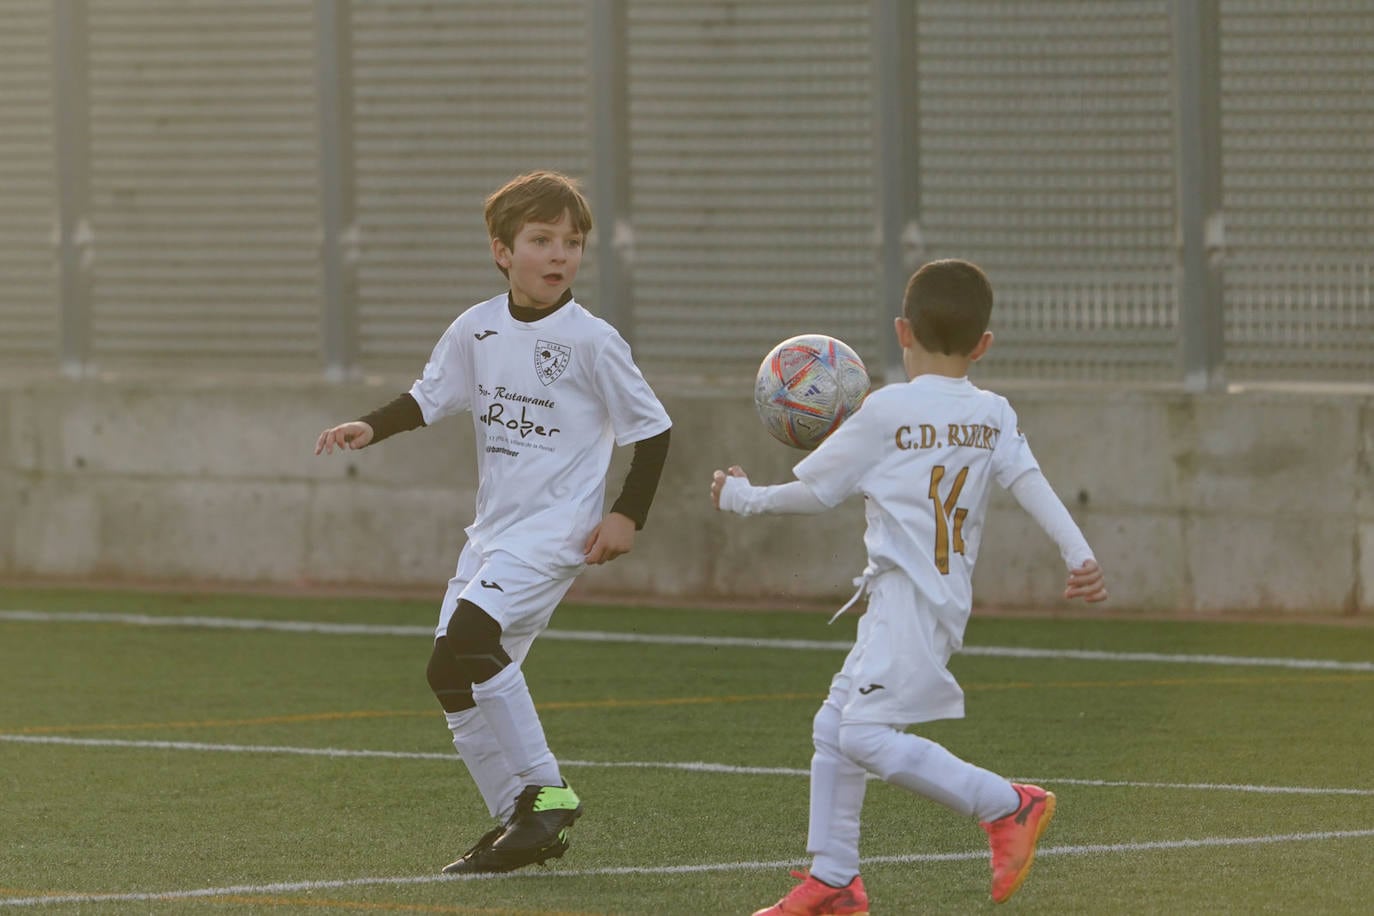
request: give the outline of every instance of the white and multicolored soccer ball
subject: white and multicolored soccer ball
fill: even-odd
[[[783,341],[775,346],[763,360],[756,375],[754,398],[758,413],[766,429],[773,437],[790,446],[805,450],[813,450],[860,406],[870,387],[870,378],[862,361],[852,348],[836,338],[821,334],[804,334]]]

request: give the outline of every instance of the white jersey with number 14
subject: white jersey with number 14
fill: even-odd
[[[967,379],[924,374],[908,382],[888,385],[871,393],[860,409],[821,445],[795,466],[794,473],[825,505],[834,506],[853,494],[865,496],[867,525],[865,544],[874,575],[896,569],[903,571],[932,610],[943,615],[967,615],[972,605],[971,577],[978,552],[991,481],[1007,489],[1023,474],[1039,466],[1018,426],[1015,411],[1003,397],[975,386]]]

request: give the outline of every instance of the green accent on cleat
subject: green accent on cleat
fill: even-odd
[[[539,791],[533,802],[532,811],[536,813],[545,811],[562,810],[574,811],[580,808],[580,799],[567,783],[563,786],[548,786],[540,787]]]

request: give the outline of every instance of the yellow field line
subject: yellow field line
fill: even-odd
[[[1041,688],[1070,689],[1126,688],[1137,687],[1235,685],[1240,686],[1270,685],[1367,682],[1374,681],[1374,674],[1348,674],[1277,677],[1229,677],[1136,679],[1109,681],[1016,682],[994,683],[977,683],[964,685],[965,691],[1015,690]]]
[[[817,690],[802,693],[714,696],[627,700],[613,698],[603,700],[538,702],[538,709],[563,710],[626,707],[647,707],[677,705],[721,704],[806,699],[821,699],[825,695]]]
[[[4,729],[7,734],[29,734],[234,727],[382,718],[437,717],[440,711],[393,710],[325,712],[233,719],[218,719],[160,722],[51,725]],[[1338,675],[1174,678],[1134,679],[1110,681],[1055,681],[976,683],[963,685],[966,692],[1048,689],[1088,689],[1225,685],[1240,686],[1374,682],[1374,674],[1342,674]],[[802,693],[792,693],[635,699],[616,699],[539,702],[539,710],[567,710],[633,708],[806,700],[818,701],[824,696],[818,690]]]
[[[188,721],[62,725],[37,726],[7,730],[10,734],[37,734],[76,731],[105,731],[188,728],[231,727],[270,724],[285,724],[322,721],[419,716],[432,714],[416,711],[351,711],[347,712],[328,712],[233,719],[215,719]]]
[[[374,718],[438,717],[441,711],[436,707],[431,711],[359,711],[329,712],[235,719],[219,719],[188,721],[33,726],[3,730],[8,734],[36,734],[93,731],[149,730],[164,729],[226,727]],[[798,693],[731,696],[686,697],[635,700],[613,699],[582,701],[557,701],[537,704],[540,710],[565,710],[624,707],[646,707],[790,700],[819,698],[821,693]]]

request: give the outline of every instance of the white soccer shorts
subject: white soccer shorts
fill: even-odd
[[[448,584],[435,633],[435,639],[446,635],[449,623],[460,601],[465,599],[479,607],[496,621],[502,628],[501,645],[516,665],[521,664],[535,638],[546,628],[553,613],[573,583],[575,578],[555,579],[522,563],[510,554],[500,551],[483,556],[470,542],[462,549],[454,576]]]
[[[925,604],[911,581],[901,572],[891,571],[872,578],[867,584],[868,607],[858,626],[856,641],[836,679],[836,686],[848,686],[848,698],[842,708],[843,721],[896,725],[900,726],[964,716],[964,693],[947,667],[950,656],[961,648],[967,612],[940,612]]]

